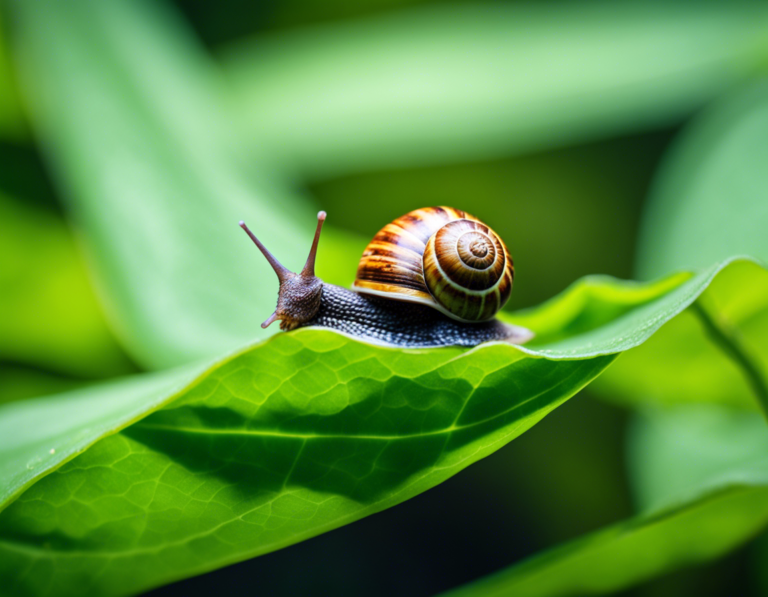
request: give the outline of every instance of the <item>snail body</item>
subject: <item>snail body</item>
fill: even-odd
[[[512,339],[519,343],[531,337],[523,332],[522,328],[515,328],[496,319],[476,324],[466,324],[447,317],[438,311],[427,306],[355,293],[341,287],[325,284],[323,291],[323,298],[317,316],[305,325],[319,326],[333,329],[376,344],[413,348],[444,346],[475,346],[486,341],[508,341]]]
[[[488,226],[466,212],[447,207],[432,207],[413,211],[395,220],[380,230],[366,248],[360,261],[353,291],[323,282],[314,275],[314,263],[325,212],[318,213],[318,225],[307,262],[300,273],[293,273],[281,265],[244,224],[240,224],[265,256],[279,277],[280,289],[276,311],[261,325],[266,327],[279,318],[282,331],[311,326],[330,328],[373,343],[402,347],[473,346],[489,341],[526,342],[533,334],[528,330],[499,321],[493,317],[509,298],[514,278],[513,262],[504,243]]]

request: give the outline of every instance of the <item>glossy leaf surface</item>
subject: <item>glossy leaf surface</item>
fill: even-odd
[[[318,179],[354,171],[420,165],[505,155],[674,122],[755,71],[768,54],[766,8],[758,2],[679,3],[632,1],[559,4],[556,9],[536,3],[486,4],[423,7],[343,24],[322,25],[272,36],[262,35],[227,52],[224,61],[237,88],[247,136],[267,143],[305,174]]]
[[[648,284],[589,279],[540,308],[516,318],[540,331],[539,344],[524,348],[494,343],[474,349],[399,350],[371,346],[328,331],[309,329],[280,335],[221,362],[83,390],[55,398],[27,401],[0,409],[3,496],[8,506],[0,515],[1,575],[12,577],[17,594],[46,595],[52,586],[75,593],[87,585],[95,594],[125,594],[274,550],[368,515],[424,491],[518,436],[599,374],[619,351],[636,346],[700,294],[720,267],[707,272]],[[33,434],[25,432],[42,418],[48,421]],[[87,411],[86,420],[65,413]]]
[[[595,377],[613,360],[612,356],[558,362],[527,357],[509,345],[496,345],[469,352],[457,350],[403,351],[372,347],[329,332],[308,330],[275,338],[212,368],[177,394],[162,409],[150,414],[175,380],[164,374],[152,379],[40,401],[25,401],[1,417],[5,441],[24,443],[3,454],[3,480],[21,488],[39,467],[48,468],[86,446],[73,444],[87,436],[102,437],[86,451],[38,481],[0,514],[0,576],[11,581],[12,595],[80,594],[85,586],[91,594],[126,594],[283,547],[401,502],[442,481],[518,436]],[[52,416],[39,435],[20,431],[35,408]],[[136,418],[137,406],[148,416],[105,438],[105,423],[111,419],[120,428]],[[69,421],[62,416],[66,410],[91,412],[90,420]]]

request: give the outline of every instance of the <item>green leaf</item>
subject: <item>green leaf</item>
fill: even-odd
[[[536,308],[518,313],[507,318],[512,322],[537,331],[534,340],[520,349],[534,355],[541,355],[550,358],[580,358],[627,351],[640,345],[663,325],[682,312],[704,293],[720,276],[738,281],[733,285],[726,285],[718,295],[739,305],[744,288],[763,287],[767,276],[766,268],[749,258],[734,258],[710,267],[695,275],[680,273],[655,282],[646,283],[617,280],[607,276],[590,276],[576,283],[559,296]],[[762,296],[758,295],[755,300],[746,300],[747,305],[760,308]]]
[[[471,349],[401,350],[372,346],[329,331],[309,328],[273,337],[223,361],[82,390],[54,398],[19,402],[0,409],[0,497],[8,505],[0,516],[0,576],[10,579],[15,594],[78,594],[86,587],[93,594],[131,593],[283,547],[396,504],[433,486],[520,435],[603,371],[618,352],[639,344],[693,301],[719,271],[737,266],[724,264],[702,273],[648,284],[620,282],[605,278],[585,281],[543,307],[520,315],[518,321],[539,323],[540,342],[527,348],[494,343]]]
[[[108,329],[70,232],[61,219],[46,211],[9,198],[0,193],[0,219],[3,223],[3,232],[0,236],[0,316],[0,359],[33,365],[80,377],[107,377],[130,372],[134,369]]]
[[[707,332],[697,314],[690,310],[683,313],[642,346],[627,353],[595,384],[594,389],[607,399],[636,404],[668,404],[706,402],[727,404],[744,408],[754,408],[756,403],[753,389],[739,364],[729,357]],[[711,310],[738,330],[744,345],[763,372],[768,372],[768,276],[761,267],[751,262],[736,263],[721,273],[700,299],[715,308]]]
[[[314,214],[303,201],[276,188],[268,162],[243,164],[224,113],[225,95],[217,73],[177,18],[155,2],[75,0],[65,5],[53,0],[12,1],[18,19],[17,36],[22,81],[34,125],[57,174],[96,276],[101,296],[114,329],[130,353],[146,367],[159,368],[217,355],[269,334],[258,326],[274,309],[274,294],[263,289],[275,276],[237,224],[243,218],[291,269],[302,265],[312,238]],[[285,220],[286,213],[296,214],[296,224]]]
[[[757,533],[768,524],[768,436],[763,419],[756,414],[730,411],[712,406],[683,407],[669,412],[650,412],[634,425],[631,449],[636,477],[642,479],[644,514],[558,547],[445,595],[481,597],[512,595],[519,597],[544,597],[611,593],[682,566],[703,562],[723,554]]]
[[[304,330],[276,337],[213,367],[179,392],[171,390],[178,378],[164,374],[102,390],[85,390],[47,400],[18,403],[1,417],[0,438],[16,447],[3,453],[2,484],[20,489],[36,480],[36,470],[62,463],[87,447],[86,451],[35,483],[0,515],[0,575],[17,595],[80,594],[85,586],[91,594],[128,594],[283,547],[388,507],[432,487],[521,434],[589,382],[613,360],[612,356],[560,362],[528,357],[510,345],[499,344],[468,352],[459,350],[404,351],[370,346],[327,331]],[[28,434],[29,423],[43,411],[49,423]],[[126,427],[140,412],[147,417]]]
[[[132,377],[58,395],[9,404],[0,410],[0,455],[0,508],[4,508],[27,487],[85,450],[96,441],[147,415],[170,397],[178,385],[189,383],[190,376],[201,369],[198,367]]]
[[[693,111],[764,66],[767,55],[768,10],[759,2],[699,3],[631,1],[560,4],[557,8],[529,3],[423,7],[340,24],[323,25],[276,35],[261,35],[224,53],[224,63],[238,91],[238,105],[247,136],[269,145],[304,174],[317,179],[355,171],[484,158],[539,149],[668,124]]]

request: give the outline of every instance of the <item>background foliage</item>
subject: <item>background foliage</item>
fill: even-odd
[[[188,595],[246,588],[268,595],[598,594],[677,595],[764,594],[768,490],[767,431],[756,406],[768,372],[768,83],[768,10],[763,2],[650,2],[441,3],[413,0],[248,3],[10,0],[0,5],[0,400],[0,581],[0,594],[128,594],[237,562],[242,563],[157,589],[155,593]],[[303,262],[317,208],[329,211],[318,269],[325,281],[348,285],[365,242],[387,221],[415,207],[440,203],[465,208],[489,222],[510,244],[519,274],[507,317],[538,332],[525,353],[509,347],[413,352],[373,348],[314,330],[271,339],[257,326],[274,307],[274,275],[235,225],[244,218],[289,267]],[[609,278],[659,280],[644,285]]]

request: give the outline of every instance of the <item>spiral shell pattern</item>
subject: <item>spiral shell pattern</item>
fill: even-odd
[[[484,321],[492,318],[508,300],[511,292],[513,277],[513,268],[502,240],[482,222],[467,220],[457,220],[444,225],[428,241],[423,258],[424,279],[430,292],[437,302],[455,318],[465,321]]]
[[[458,320],[472,322],[488,320],[505,304],[510,295],[514,276],[513,262],[503,242],[490,228],[466,212],[448,207],[432,207],[413,211],[395,220],[379,231],[363,253],[353,288],[357,291],[394,299],[427,304]]]

